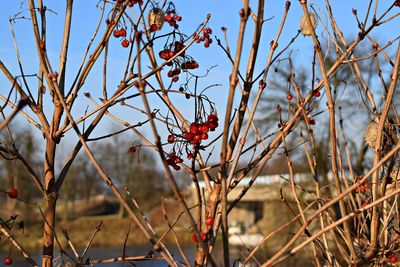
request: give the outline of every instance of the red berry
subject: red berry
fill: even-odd
[[[400,0],[398,0],[394,2],[394,6],[400,6]]]
[[[193,138],[193,143],[197,143],[201,141],[202,139],[202,138],[201,134],[195,134]]]
[[[195,156],[191,153],[190,153],[186,155],[188,156],[187,157],[189,160],[193,158]]]
[[[175,136],[172,134],[171,133],[168,137],[168,143],[173,143],[175,139]]]
[[[173,71],[169,70],[171,71],[168,71],[167,76],[171,78],[171,76],[172,78],[174,74]]]
[[[218,126],[218,122],[214,121],[216,122],[210,122],[209,125],[210,131],[215,131],[215,130]]]
[[[190,132],[193,134],[197,134],[199,131],[199,126],[198,124],[194,122],[195,123],[191,123],[190,128]]]
[[[124,39],[121,43],[122,47],[127,48],[129,45],[130,44],[128,40],[126,39]]]
[[[181,167],[177,165],[173,165],[173,168],[177,171],[178,171],[182,168]]]
[[[173,19],[177,21],[181,21],[182,19],[182,17],[177,15],[175,15],[174,14]]]
[[[133,7],[134,3],[133,1],[129,1],[128,4],[129,7]]]
[[[179,157],[176,157],[175,160],[176,163],[182,163],[183,161],[183,159]]]
[[[201,231],[200,234],[201,239],[204,241],[206,240],[206,233],[205,233]]]
[[[157,24],[152,24],[150,27],[150,32],[154,32],[158,30],[158,28]]]
[[[363,206],[364,207],[368,205],[369,204],[368,201],[365,200],[362,204]]]
[[[174,78],[173,76],[172,82],[177,82],[179,79],[178,75],[177,77],[176,75]]]
[[[195,233],[194,235],[193,233],[192,240],[194,243],[199,243],[199,241]]]
[[[391,255],[389,258],[389,262],[393,264],[397,263],[398,259],[397,255],[395,254]]]
[[[164,21],[167,22],[171,21],[171,19],[172,19],[170,15],[166,15],[164,18]]]
[[[219,120],[217,115],[213,113],[211,114],[209,114],[207,118],[208,122],[218,122]]]
[[[369,183],[365,183],[364,186],[365,189],[369,189],[370,188],[370,184]]]
[[[16,188],[12,188],[8,190],[7,193],[9,198],[14,199],[18,197],[18,192]]]
[[[125,29],[121,29],[120,31],[119,29],[119,36],[122,37],[126,37],[127,33]]]
[[[365,192],[365,186],[364,185],[360,185],[359,190],[361,193]]]
[[[194,135],[193,134],[189,132],[185,132],[183,135],[185,139],[186,138],[188,141],[192,141],[194,137]]]
[[[8,255],[5,259],[4,264],[7,265],[11,265],[12,263],[12,258],[9,256]]]
[[[136,148],[133,146],[129,148],[128,151],[129,154],[134,154],[136,152]]]
[[[321,95],[320,91],[316,91],[314,94],[315,97],[320,97]]]
[[[208,215],[206,219],[206,225],[211,226],[212,226],[214,222],[214,218],[210,215]]]
[[[291,101],[293,98],[294,97],[290,94],[287,95],[287,100]]]
[[[113,36],[117,38],[121,35],[120,34],[119,32],[121,32],[117,29],[116,28],[113,32]]]
[[[175,52],[173,51],[169,51],[169,58],[171,58],[175,56]]]
[[[202,141],[203,140],[207,140],[208,138],[208,134],[206,133],[202,133],[201,136]]]
[[[208,122],[206,122],[199,126],[199,131],[203,133],[208,133],[209,129]]]
[[[315,120],[312,118],[307,118],[307,122],[311,125],[315,125]]]

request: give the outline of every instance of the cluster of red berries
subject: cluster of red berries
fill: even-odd
[[[370,184],[368,183],[363,183],[365,184],[360,185],[357,191],[357,192],[361,193],[365,193],[367,189],[370,189]]]
[[[202,231],[199,233],[202,240],[203,241],[205,241],[207,237],[205,232]],[[197,244],[198,242],[199,244],[199,239],[198,239],[196,234],[193,234],[192,239],[193,242]]]
[[[159,57],[162,59],[166,60],[166,61],[170,59],[175,56],[176,52],[167,48],[165,49],[160,51],[159,53]]]
[[[212,34],[212,29],[210,28],[204,28],[202,32],[204,34],[201,36],[195,36],[196,40],[196,43],[206,42],[204,44],[204,47],[208,48],[212,42],[212,39],[210,38],[210,34]]]
[[[179,55],[184,58],[182,59],[184,60],[179,59],[175,59],[175,60],[168,63],[169,67],[175,65],[175,69],[172,69],[168,71],[167,76],[171,78],[173,82],[177,82],[179,79],[178,75],[181,73],[181,70],[185,71],[188,70],[195,69],[199,67],[199,64],[194,60],[190,57],[185,55],[185,51],[184,51]],[[175,41],[170,45],[166,47],[161,51],[159,52],[159,56],[161,59],[168,60],[175,56],[175,55],[181,51],[184,47],[183,41]]]
[[[184,47],[183,41],[176,41],[174,42],[168,46],[165,47],[163,51],[162,49],[159,53],[159,56],[161,59],[168,60],[175,56],[175,55],[181,51]],[[185,51],[183,51],[180,55],[181,57],[185,57]]]
[[[218,126],[218,116],[215,114],[209,114],[208,117],[207,121],[200,123],[195,122],[191,123],[189,131],[183,133],[183,137],[189,142],[194,145],[198,144],[203,140],[207,140],[208,138],[208,132],[211,131],[215,131],[215,130]]]
[[[121,45],[122,47],[127,48],[129,46],[130,42],[130,41],[126,39],[127,33],[126,29],[124,28],[120,28],[122,29],[115,29],[113,32],[113,36],[116,38],[122,38]]]
[[[128,6],[131,7],[135,6],[133,5],[135,4],[139,4],[140,6],[143,5],[143,0],[129,0],[128,2]]]
[[[209,131],[214,131],[218,126],[218,116],[214,113],[208,114],[207,121],[202,123],[194,122],[190,125],[189,131],[184,131],[181,135],[177,135],[172,133],[168,135],[167,141],[169,144],[173,144],[179,142],[179,143],[197,145],[203,140],[207,140],[209,137],[208,135]],[[174,145],[174,150],[168,154],[166,161],[169,166],[173,167],[177,171],[181,169],[181,168],[178,164],[183,162],[182,156],[181,149],[178,149],[179,153],[177,154]],[[194,154],[187,149],[187,158],[190,160],[194,158]]]
[[[171,78],[172,78],[173,83],[174,82],[177,82],[179,80],[179,76],[178,76],[181,72],[182,71],[178,68],[173,70],[168,71],[167,76]]]
[[[210,215],[208,215],[205,222],[208,227],[209,227],[213,226],[214,222],[214,218]],[[200,236],[203,241],[206,241],[207,237],[207,234],[205,232],[201,231],[199,232]],[[193,234],[192,239],[193,242],[197,244],[198,242],[199,244],[199,241],[196,234]]]
[[[181,68],[184,70],[187,70],[196,69],[200,66],[199,65],[195,60],[192,60],[184,62],[181,64]]]
[[[117,38],[120,37],[126,37],[127,33],[126,29],[124,28],[120,29],[115,29],[113,32],[113,36]]]
[[[168,156],[166,160],[167,164],[172,167],[177,171],[181,169],[182,168],[178,165],[176,164],[184,162],[183,161],[183,159],[181,157],[177,156],[175,152],[171,152]]]
[[[176,29],[180,28],[178,27],[180,26],[176,23],[179,22],[182,20],[182,17],[176,14],[176,13],[175,9],[170,9],[169,7],[166,11],[166,16],[164,17],[164,21],[168,23],[170,26],[175,28]]]
[[[11,257],[9,256],[7,256],[4,261],[4,264],[7,265],[12,265],[12,261],[13,262]]]
[[[369,189],[370,189],[370,185],[367,181],[366,183],[360,185],[356,192],[361,194],[365,194],[367,193],[366,190]],[[364,207],[368,205],[369,204],[368,200],[365,199],[362,203],[362,207]]]

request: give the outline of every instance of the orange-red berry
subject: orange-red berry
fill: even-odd
[[[206,225],[211,226],[212,226],[214,222],[214,218],[210,215],[208,215],[206,219]]]
[[[389,262],[393,264],[397,263],[398,261],[398,256],[395,254],[391,255],[389,258]]]
[[[129,45],[130,44],[128,40],[126,39],[124,39],[121,43],[122,47],[127,48]]]

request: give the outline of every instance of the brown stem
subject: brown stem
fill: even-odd
[[[300,2],[302,7],[308,23],[311,30],[311,34],[314,44],[314,48],[316,51],[325,89],[326,94],[328,103],[327,104],[329,112],[330,137],[331,153],[331,160],[332,170],[334,177],[336,189],[339,195],[342,192],[340,178],[339,179],[337,160],[337,147],[336,126],[335,103],[333,99],[332,92],[330,84],[324,62],[324,58],[321,49],[320,43],[313,28],[309,12],[307,6],[306,1],[302,0]],[[344,223],[344,229],[346,237],[346,243],[350,250],[352,255],[352,259],[356,261],[358,260],[353,243],[351,235],[349,226],[347,220]],[[339,202],[340,211],[342,215],[346,214],[346,210],[344,202],[342,198]]]
[[[382,153],[382,143],[384,132],[384,128],[392,101],[397,83],[399,75],[400,55],[400,43],[398,46],[395,64],[393,70],[387,96],[386,96],[384,108],[380,117],[379,120],[376,140],[373,166],[375,167],[379,165],[378,164],[380,157]],[[367,260],[368,259],[374,256],[376,252],[377,246],[377,240],[379,229],[379,210],[377,206],[374,206],[372,210],[372,214],[370,232],[371,232],[370,247],[366,255]],[[378,171],[375,171],[372,176],[372,202],[376,201],[378,198],[379,182]]]

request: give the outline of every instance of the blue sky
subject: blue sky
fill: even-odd
[[[183,18],[180,29],[184,32],[189,33],[193,32],[205,18],[208,13],[212,15],[209,26],[213,29],[213,34],[222,39],[221,26],[228,27],[228,37],[231,49],[234,52],[239,22],[239,12],[243,2],[230,0],[213,1],[209,0],[201,1],[178,0],[174,2],[179,13]],[[218,113],[223,114],[225,105],[228,82],[231,66],[223,52],[214,42],[210,48],[206,49],[196,44],[188,51],[199,63],[201,67],[197,74],[204,73],[207,68],[217,65],[201,83],[203,87],[212,84],[222,84],[208,91],[210,99],[216,102]],[[75,4],[68,66],[67,79],[71,82],[78,67],[87,44],[96,26],[100,10],[95,7],[99,0],[75,0]],[[17,75],[17,63],[10,31],[9,18],[20,11],[21,4],[25,9],[27,5],[26,1],[0,0],[1,5],[0,14],[0,59]],[[54,68],[58,69],[58,61],[62,32],[64,8],[64,1],[50,0],[44,2],[50,10],[55,12],[48,12],[48,52]],[[261,41],[259,57],[257,63],[256,74],[261,71],[266,60],[270,42],[274,37],[280,22],[286,1],[271,0],[266,2],[265,13],[265,19],[271,18],[265,25]],[[334,14],[345,36],[352,40],[357,37],[358,31],[352,8],[357,9],[361,20],[363,20],[368,1],[350,0],[346,1],[331,1]],[[26,74],[36,74],[37,67],[36,52],[33,36],[30,30],[30,21],[23,19],[18,19],[14,25],[18,43]],[[304,67],[309,68],[309,64],[313,46],[310,38],[300,36],[291,50],[295,66],[300,68]],[[299,21],[302,13],[299,1],[292,1],[286,25],[279,43],[282,48],[296,34],[299,28]],[[121,48],[117,40],[111,40],[115,43],[110,52],[109,84],[117,84],[121,78],[121,67],[124,63],[127,51]],[[397,29],[398,19],[393,22],[380,27],[372,34],[376,40],[385,43],[400,34]],[[96,92],[101,91],[101,64],[93,72],[84,87],[83,92],[87,90],[96,96]],[[177,97],[180,107],[191,116],[193,102]],[[79,117],[90,102],[83,97],[77,104],[74,114]],[[318,11],[322,11],[320,19],[327,22],[327,14],[323,12],[325,1],[312,1],[313,7]],[[5,95],[11,86],[5,81],[4,76],[0,73],[0,93]],[[253,24],[250,20],[246,33],[245,47],[249,46],[253,31]],[[322,39],[328,36],[323,23],[319,21],[317,32]],[[133,123],[130,111],[120,112],[116,111],[119,116]],[[379,1],[378,14],[390,5],[392,1]],[[111,130],[110,121],[105,120],[98,134]],[[246,47],[242,60],[242,71],[245,67],[248,51]],[[153,108],[157,107],[160,103],[152,102]],[[26,10],[20,15],[29,16]],[[252,7],[257,1],[251,1]],[[398,12],[398,8],[390,13]],[[32,84],[37,84],[33,79]]]

